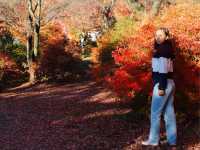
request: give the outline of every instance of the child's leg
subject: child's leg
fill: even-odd
[[[175,86],[173,82],[174,81],[169,81],[169,84],[173,84],[172,85],[174,88],[173,87],[173,91],[169,96],[168,101],[164,110],[164,117],[166,129],[167,136],[167,140],[170,145],[176,145],[177,135],[176,118],[174,108],[173,101],[174,103],[174,95]]]
[[[158,93],[158,84],[157,84],[154,86],[153,93],[151,107],[151,122],[150,120],[151,124],[150,131],[148,142],[149,140],[149,144],[158,144],[159,142],[160,123],[161,115],[164,107],[168,99],[168,98],[172,91],[172,87],[171,84],[168,84],[166,89],[165,91],[165,95],[163,96],[159,96]]]

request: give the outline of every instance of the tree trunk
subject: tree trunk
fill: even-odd
[[[29,77],[29,81],[30,83],[34,83],[36,78],[35,75],[36,77],[35,72],[35,70],[33,69],[35,69],[34,65],[35,67],[32,57],[33,53],[32,49],[33,45],[32,42],[33,44],[33,38],[31,33],[29,32],[27,35],[27,59],[28,67]]]
[[[35,24],[34,31],[34,47],[33,52],[34,50],[34,60],[36,61],[37,56],[38,58],[39,44],[39,40],[40,36],[39,35],[40,31],[39,26],[38,24]]]
[[[29,67],[29,76],[30,74],[29,78],[29,82],[32,84],[34,84],[36,81],[36,66],[35,62],[32,61]]]
[[[36,15],[34,25],[34,51],[33,49],[34,53],[34,57],[37,58],[38,56],[39,49],[40,35],[40,29],[41,15],[41,0],[37,0],[38,8],[37,6],[37,11],[35,13]]]
[[[37,0],[34,10],[33,8],[33,4],[32,0],[27,0],[28,12],[28,21],[27,38],[27,60],[29,69],[29,82],[31,83],[35,83],[36,81],[36,70],[38,53],[39,49],[40,29],[40,24],[41,16],[40,18],[41,12],[41,0]]]

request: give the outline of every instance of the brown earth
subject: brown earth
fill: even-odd
[[[11,89],[3,92],[0,95],[0,150],[101,150],[136,150],[145,149],[140,146],[140,142],[147,137],[149,129],[149,123],[148,118],[145,120],[136,121],[132,118],[131,120],[131,114],[136,113],[131,109],[129,104],[121,103],[118,98],[116,98],[112,92],[100,85],[92,81],[86,81],[86,82],[66,84],[40,84],[26,88]],[[200,150],[200,142],[198,122],[194,122],[187,125],[178,125],[179,129],[180,144],[179,149],[188,150]],[[164,144],[156,149],[161,149],[163,150],[167,148]]]

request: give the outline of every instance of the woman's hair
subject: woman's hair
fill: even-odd
[[[161,28],[158,28],[157,32],[159,30],[163,31],[166,36],[165,42],[166,41],[165,43],[172,45],[172,38],[171,40],[169,29],[164,27],[159,27]],[[153,52],[154,53],[159,50],[157,48],[158,44],[155,39],[154,43],[154,47]]]
[[[168,40],[169,37],[170,39],[170,34],[169,29],[164,27],[161,27],[157,30],[160,30],[164,32]]]

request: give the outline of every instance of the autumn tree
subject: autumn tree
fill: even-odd
[[[114,3],[115,5],[116,0],[112,0],[109,4],[104,6],[102,11],[103,23],[103,29],[105,29],[105,30],[111,27],[115,22],[116,21],[112,11],[113,11]]]
[[[175,2],[176,1],[168,0],[127,0],[127,2],[131,7],[133,10],[133,12],[137,15],[138,15],[140,11],[141,12],[144,14],[148,14],[152,17],[158,15],[160,11],[163,6],[167,6],[171,4],[174,4]]]
[[[36,80],[36,74],[35,74],[37,63],[39,57],[40,39],[40,32],[41,28],[45,26],[50,22],[56,19],[57,18],[61,17],[61,15],[63,11],[66,7],[70,1],[71,0],[65,1],[60,1],[59,3],[55,0],[41,1],[43,0],[18,0],[7,2],[6,3],[2,0],[0,2],[1,3],[0,10],[1,13],[0,18],[10,29],[15,36],[20,39],[20,41],[27,45],[27,57],[28,71],[30,75],[29,79],[30,83],[34,83]]]
[[[27,36],[27,57],[29,69],[30,77],[30,81],[31,83],[35,82],[35,70],[34,68],[35,64],[34,64],[38,55],[39,47],[39,37],[40,33],[41,19],[41,0],[36,0],[35,5],[34,2],[31,0],[27,0],[28,15]]]

